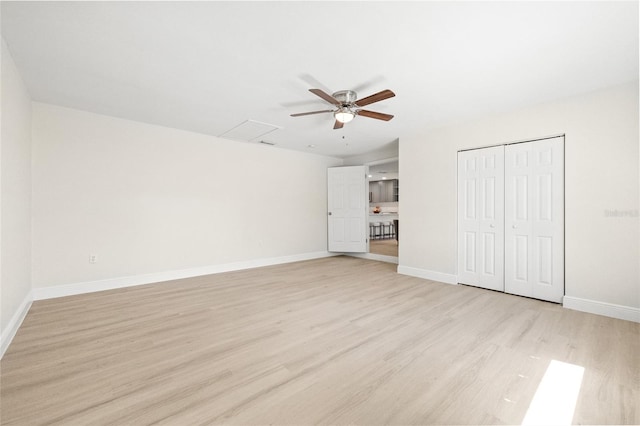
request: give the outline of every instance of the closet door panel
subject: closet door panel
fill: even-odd
[[[561,303],[564,293],[564,138],[555,138],[547,140],[535,142],[533,148],[534,170],[533,168],[534,192],[533,196],[535,208],[533,218],[535,243],[533,249],[533,263],[535,267],[532,286],[533,297]]]
[[[532,231],[530,194],[532,193],[531,174],[532,167],[530,143],[522,143],[505,147],[505,261],[505,292],[525,296],[532,297],[532,292],[530,284],[531,272],[531,231]]]
[[[504,147],[492,147],[458,153],[458,282],[504,292]]]
[[[507,200],[505,207],[505,292],[557,302],[561,302],[564,294],[564,177],[563,137],[539,141],[509,145],[505,149],[505,196]]]

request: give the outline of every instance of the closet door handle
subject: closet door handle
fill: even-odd
[[[517,227],[516,223],[515,225],[514,223],[512,226],[513,229],[516,229]]]
[[[495,225],[493,224],[488,225],[491,227],[489,228],[495,228]]]

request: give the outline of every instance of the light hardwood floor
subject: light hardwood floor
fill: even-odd
[[[370,253],[396,257],[398,257],[398,242],[394,239],[385,239],[383,240],[370,240]]]
[[[573,423],[640,423],[639,324],[569,310],[554,304],[463,286],[447,285],[396,274],[394,264],[347,257],[336,257],[35,302],[1,363],[1,424],[119,425],[155,423],[169,425],[212,424],[520,424],[552,359],[585,367]]]

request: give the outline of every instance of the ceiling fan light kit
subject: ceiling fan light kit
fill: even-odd
[[[358,100],[356,92],[351,90],[344,90],[336,92],[330,95],[320,89],[309,89],[309,91],[338,108],[334,110],[326,110],[309,112],[303,113],[291,114],[292,117],[332,112],[336,121],[333,128],[338,129],[342,128],[344,124],[353,120],[356,115],[387,121],[392,119],[393,115],[360,109],[361,107],[390,98],[395,96],[395,93],[387,89],[362,99]]]
[[[355,115],[352,111],[347,108],[342,108],[333,113],[336,120],[344,124],[349,122],[352,121],[355,116]]]

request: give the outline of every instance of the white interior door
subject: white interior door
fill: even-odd
[[[458,155],[458,282],[504,292],[504,147],[500,146],[460,152]]]
[[[368,251],[368,183],[366,177],[367,170],[366,166],[350,166],[328,168],[328,252],[357,252],[364,253]]]
[[[564,293],[564,137],[559,137],[545,140],[509,145],[505,149],[505,196],[507,201],[505,207],[505,292],[561,303]]]

